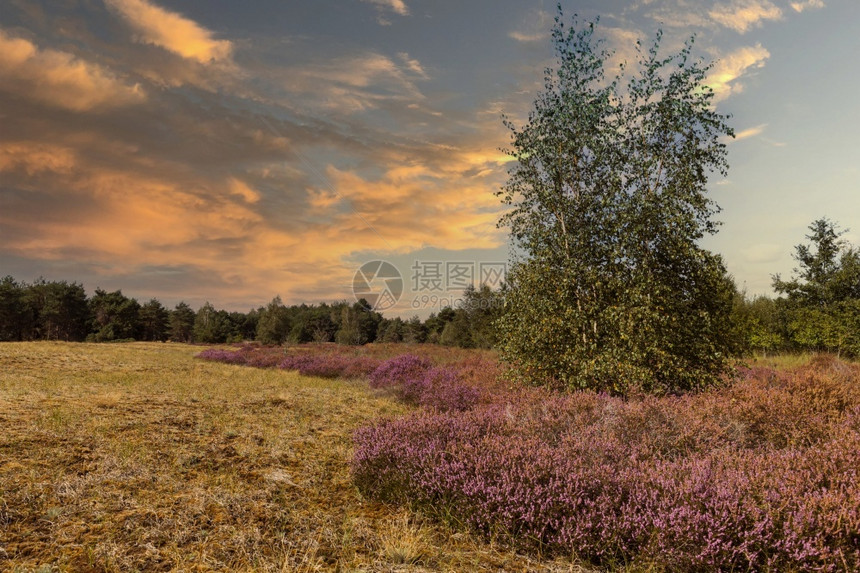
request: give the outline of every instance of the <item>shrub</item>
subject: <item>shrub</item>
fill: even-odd
[[[279,368],[289,370],[296,370],[303,375],[330,378],[334,378],[339,377],[341,372],[345,366],[343,359],[337,356],[327,355],[320,356],[310,355],[291,355],[283,359],[279,365]]]
[[[418,505],[519,547],[560,554],[575,554],[594,563],[639,562],[672,571],[790,570],[833,571],[860,570],[860,367],[825,360],[787,373],[763,369],[747,371],[738,383],[718,391],[690,396],[625,400],[589,391],[562,397],[543,391],[509,393],[469,411],[438,408],[359,429],[355,434],[354,481],[363,493],[380,501]]]
[[[310,376],[354,378],[366,376],[379,366],[380,360],[371,356],[343,354],[335,352],[323,352],[318,347],[303,347],[298,351],[285,355],[282,347],[260,346],[246,344],[239,346],[238,350],[232,351],[219,348],[210,348],[198,354],[197,358],[233,364],[241,364],[261,368],[279,368],[298,371],[302,374]]]
[[[196,357],[207,360],[221,362],[231,364],[245,364],[247,359],[246,354],[243,350],[232,351],[218,348],[209,348],[197,354]]]
[[[452,367],[437,367],[426,371],[424,376],[420,378],[419,390],[416,401],[420,405],[441,411],[467,411],[477,405],[481,398],[481,392],[477,387],[466,384],[460,371]]]
[[[433,365],[428,359],[409,354],[403,354],[384,362],[370,374],[369,379],[372,388],[400,387],[411,385]]]
[[[464,375],[465,368],[453,365],[433,367],[429,360],[408,354],[389,359],[370,374],[370,383],[373,388],[392,388],[398,397],[408,403],[442,411],[456,410],[463,411],[473,408],[482,398],[482,390],[476,386],[466,382],[469,378]]]
[[[353,378],[367,375],[378,367],[378,362],[372,359],[360,357],[353,358],[335,354],[324,354],[320,355],[310,354],[290,354],[280,362],[279,368],[290,370],[296,370],[303,375],[330,378]]]
[[[246,365],[259,368],[273,368],[278,366],[283,360],[283,352],[256,352],[247,358]]]

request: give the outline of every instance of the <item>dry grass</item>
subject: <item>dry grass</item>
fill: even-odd
[[[364,382],[306,378],[282,370],[240,367],[194,360],[199,347],[165,344],[98,345],[54,343],[0,343],[0,570],[17,571],[328,571],[580,571],[568,561],[537,562],[401,510],[362,500],[351,482],[348,466],[352,450],[351,431],[373,419],[405,413],[408,407],[369,390]]]
[[[809,364],[811,360],[815,357],[815,354],[807,353],[800,353],[796,354],[784,354],[768,355],[758,354],[744,361],[751,365],[771,368],[781,370],[796,368]]]

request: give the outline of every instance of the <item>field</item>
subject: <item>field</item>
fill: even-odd
[[[766,358],[742,366],[720,387],[694,395],[621,398],[590,392],[567,395],[510,384],[494,354],[424,345],[371,345],[359,348],[329,344],[284,348],[245,346],[209,348],[170,344],[117,344],[9,343],[0,349],[0,571],[586,571],[588,567],[627,572],[756,571],[855,571],[860,565],[860,367],[830,356]]]
[[[415,411],[387,391],[371,389],[365,380],[306,377],[286,370],[251,368],[194,359],[203,348],[176,344],[72,344],[66,343],[0,343],[0,571],[441,571],[581,571],[568,560],[542,561],[416,513],[363,498],[350,476],[353,432],[360,426]]]
[[[375,420],[354,432],[353,481],[366,498],[401,505],[534,555],[573,556],[608,570],[685,572],[700,571],[858,571],[860,562],[860,368],[831,356],[769,358],[738,365],[734,373],[706,392],[682,395],[615,397],[591,391],[566,394],[508,384],[503,369],[491,355],[455,353],[432,346],[375,345],[359,349],[320,345],[282,350],[252,347],[207,350],[199,356],[215,361],[290,370],[322,376],[366,376],[371,385],[419,408],[395,419]]]

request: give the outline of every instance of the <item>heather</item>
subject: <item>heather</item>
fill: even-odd
[[[783,371],[761,367],[742,369],[737,380],[719,390],[678,397],[622,399],[588,391],[565,396],[539,391],[496,393],[496,399],[466,411],[425,408],[403,418],[383,421],[356,431],[353,476],[361,492],[377,500],[407,504],[523,549],[575,556],[599,565],[641,564],[667,571],[762,570],[846,571],[860,569],[860,367],[822,357],[805,366]]]
[[[229,363],[280,367],[327,377],[367,376],[370,387],[418,407],[406,416],[380,419],[355,431],[352,479],[366,499],[402,505],[524,552],[571,558],[597,566],[670,571],[852,571],[860,565],[860,366],[822,355],[810,361],[757,361],[752,367],[738,367],[735,377],[714,390],[686,395],[622,397],[588,391],[562,395],[545,389],[507,386],[503,369],[490,353],[467,353],[427,346],[372,345],[347,351],[332,344],[274,348],[247,345],[233,349],[215,348],[198,356]]]
[[[327,378],[358,378],[365,377],[379,366],[381,360],[368,356],[351,356],[344,352],[331,351],[325,347],[330,345],[320,345],[323,351],[300,347],[292,352],[285,352],[284,348],[246,344],[234,349],[220,347],[207,349],[197,354],[197,358],[218,362],[262,368],[277,368],[296,371],[303,375]]]
[[[474,408],[482,399],[489,397],[489,388],[478,386],[480,381],[469,376],[475,366],[473,360],[457,366],[434,366],[430,360],[410,354],[404,354],[384,362],[370,374],[369,380],[371,387],[392,389],[399,398],[408,403],[440,411],[464,411]],[[486,363],[487,368],[492,368],[491,363]]]
[[[399,345],[376,345],[358,350],[336,345],[303,345],[286,348],[246,344],[233,348],[209,348],[197,354],[198,359],[263,368],[277,368],[296,371],[303,375],[327,378],[368,378],[370,387],[388,391],[403,402],[441,411],[464,411],[472,408],[480,402],[488,400],[499,379],[500,368],[497,362],[489,358],[491,353],[459,350],[428,346],[414,347],[421,355],[410,353],[398,355]]]
[[[403,400],[413,403],[422,403],[419,397],[429,385],[434,385],[437,395],[448,394],[446,399],[453,400],[459,395],[465,400],[479,392],[471,386],[496,384],[500,370],[494,352],[428,345],[387,344],[383,343],[354,347],[332,344],[306,344],[282,347],[253,344],[242,344],[209,348],[197,354],[197,358],[211,361],[262,368],[277,368],[296,371],[303,375],[327,378],[369,378],[372,387],[390,389]]]

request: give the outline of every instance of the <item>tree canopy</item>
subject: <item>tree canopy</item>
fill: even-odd
[[[557,55],[556,67],[546,69],[544,85],[524,126],[519,127],[506,118],[513,140],[507,152],[515,161],[500,197],[511,209],[499,223],[510,228],[513,241],[523,256],[512,264],[504,314],[499,321],[502,356],[516,366],[523,376],[534,383],[626,393],[632,386],[658,393],[689,389],[713,383],[726,366],[731,347],[729,319],[734,288],[720,257],[701,248],[697,241],[717,230],[712,218],[720,209],[706,194],[709,173],[728,173],[723,137],[734,133],[712,104],[713,92],[703,83],[709,66],[692,58],[692,38],[677,55],[660,56],[660,32],[647,51],[638,44],[639,62],[609,77],[607,70],[612,55],[595,36],[595,24],[574,19],[567,27],[560,10],[551,36]]]
[[[817,307],[824,307],[851,299],[860,299],[860,251],[841,238],[847,231],[840,230],[837,225],[825,216],[812,222],[809,226],[810,233],[805,237],[811,244],[800,244],[795,247],[794,257],[799,266],[790,280],[784,281],[779,274],[773,276],[773,287],[776,292],[786,295],[790,301],[804,306]]]

